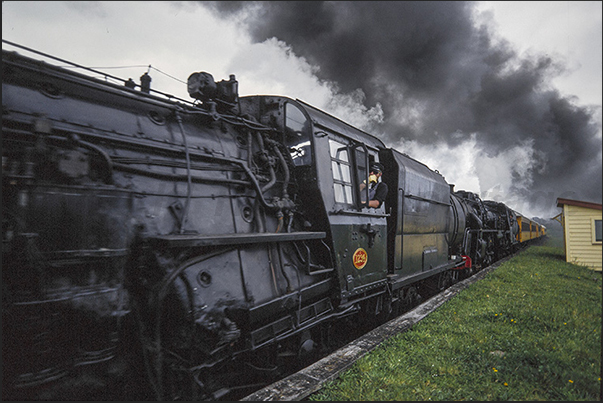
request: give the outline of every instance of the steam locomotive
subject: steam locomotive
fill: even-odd
[[[428,289],[440,290],[545,235],[547,229],[498,202],[482,200],[474,193],[455,190],[438,171],[384,144],[381,140],[299,100],[281,96],[240,96],[236,76],[217,82],[206,72],[191,73],[187,84],[193,103],[149,89],[148,80],[140,85],[105,74],[103,80],[10,51],[2,51],[2,249],[2,309],[3,399],[216,400],[235,389],[261,382],[288,360],[296,360],[327,345],[342,320],[383,322],[415,304]],[[362,207],[369,193],[359,185],[368,180],[370,164],[382,163],[389,192],[380,208]]]

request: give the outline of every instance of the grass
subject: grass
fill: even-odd
[[[338,401],[507,400],[601,401],[601,328],[602,302],[601,273],[565,262],[562,248],[546,246],[532,246],[502,264],[482,280],[473,284],[407,331],[389,340],[362,358],[336,380],[326,383],[321,390],[308,397],[312,401]]]

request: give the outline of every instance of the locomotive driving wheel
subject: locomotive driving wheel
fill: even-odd
[[[421,302],[422,298],[418,291],[416,287],[409,287],[405,289],[403,301],[403,309],[404,311],[409,309],[413,307],[417,304]]]
[[[451,270],[448,270],[441,273],[440,274],[438,280],[438,291],[441,291],[447,288],[453,284],[453,274]]]

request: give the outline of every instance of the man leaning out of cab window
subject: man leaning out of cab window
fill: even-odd
[[[369,198],[368,207],[373,208],[379,208],[383,203],[387,195],[388,191],[388,187],[386,183],[382,182],[381,178],[383,171],[383,165],[379,163],[375,163],[370,166],[369,177]],[[364,181],[360,186],[360,190],[364,190],[366,186]],[[366,202],[361,202],[362,206],[366,206]]]

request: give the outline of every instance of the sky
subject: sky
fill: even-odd
[[[211,72],[216,82],[235,74],[241,95],[270,94],[300,99],[382,139],[388,145],[439,171],[456,189],[476,192],[482,199],[500,201],[528,217],[551,218],[562,211],[555,205],[558,197],[602,203],[602,1],[397,2],[307,2],[173,2],[2,1],[2,39],[126,79],[132,77],[136,82],[147,70],[152,77],[151,88],[189,100],[185,82],[192,72]],[[39,58],[3,42],[2,48]]]

